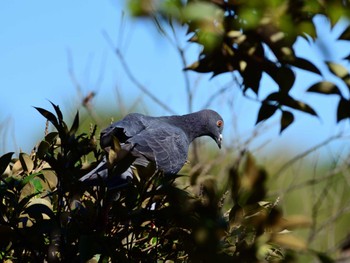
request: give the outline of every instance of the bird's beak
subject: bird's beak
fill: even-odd
[[[221,133],[217,139],[217,144],[220,149],[221,149],[221,146],[223,138],[222,134]]]

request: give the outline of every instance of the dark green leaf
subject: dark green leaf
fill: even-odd
[[[269,118],[275,113],[278,108],[277,106],[268,104],[269,103],[263,103],[259,110],[258,117],[256,123],[257,125],[260,122],[265,120]]]
[[[46,141],[41,141],[38,147],[38,149],[36,153],[36,156],[41,159],[43,159],[48,151],[50,147],[50,144]]]
[[[271,101],[280,102],[282,97],[284,97],[282,96],[284,95],[279,92],[275,92],[270,94],[266,97],[265,101]]]
[[[339,37],[338,39],[341,40],[350,40],[350,24],[343,32]]]
[[[350,117],[350,101],[343,98],[341,98],[338,105],[337,114],[337,122],[340,122],[342,120]]]
[[[324,94],[328,95],[333,94],[337,95],[341,95],[339,88],[334,84],[334,83],[326,81],[321,81],[311,86],[307,91],[308,92],[312,92]]]
[[[322,263],[335,263],[335,261],[326,254],[321,252],[315,252],[315,253],[317,257],[320,261]]]
[[[5,154],[0,157],[0,175],[2,175],[11,161],[13,153],[14,152],[10,152]]]
[[[37,107],[33,107],[37,110],[38,110],[41,115],[42,115],[56,127],[56,129],[59,129],[59,125],[56,117],[50,112],[44,109]]]
[[[48,133],[45,137],[45,142],[46,140],[49,144],[53,144],[57,138],[58,136],[58,132],[50,132],[52,133]]]
[[[312,63],[308,60],[301,58],[296,57],[296,59],[289,63],[294,66],[311,72],[315,73],[319,75],[322,75],[319,69]]]
[[[277,84],[278,84],[281,91],[287,93],[292,87],[295,81],[295,75],[293,71],[289,68],[285,66],[281,67],[272,67],[266,68],[266,73],[268,73]]]
[[[56,105],[52,102],[50,101],[51,104],[55,110],[56,113],[60,124],[61,124],[63,120],[63,116],[61,111],[58,105]]]
[[[71,135],[75,134],[79,127],[79,112],[77,112],[74,119],[73,123],[70,129],[69,134]]]
[[[289,125],[293,123],[294,119],[294,115],[291,112],[287,111],[282,111],[281,122],[281,126],[280,133],[282,133]]]
[[[260,81],[262,76],[262,70],[255,66],[257,65],[252,65],[250,62],[243,71],[241,69],[240,71],[243,78],[244,89],[244,93],[249,87],[255,94],[258,94],[259,89],[260,85]]]
[[[24,213],[28,213],[28,215],[32,218],[36,219],[36,221],[39,221],[43,219],[43,215],[45,214],[50,218],[54,218],[54,214],[50,207],[48,206],[48,202],[44,199],[36,199],[36,202],[38,203],[31,204],[30,203],[26,209],[25,209]]]
[[[349,60],[350,62],[350,54],[345,57],[342,59]]]

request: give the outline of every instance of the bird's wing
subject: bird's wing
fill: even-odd
[[[156,123],[126,141],[133,145],[132,154],[137,156],[142,155],[156,163],[158,169],[162,170],[166,174],[176,174],[182,167],[186,161],[189,144],[186,134],[180,129],[171,125],[163,123]]]
[[[127,139],[136,135],[146,128],[147,120],[149,117],[136,113],[131,113],[133,114],[128,114],[125,118],[119,121],[112,124],[101,132],[100,140],[101,148],[105,148],[112,145],[113,143],[112,137],[115,136],[123,144]]]

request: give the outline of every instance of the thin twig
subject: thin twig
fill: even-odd
[[[321,231],[325,229],[325,227],[326,227],[337,220],[346,213],[350,212],[350,206],[347,206],[337,211],[337,213],[330,217],[325,221],[321,224],[319,226],[309,238],[311,240],[313,240],[316,235]]]
[[[320,148],[326,145],[334,140],[341,138],[343,134],[342,133],[338,133],[338,134],[331,136],[325,140],[318,144],[314,146],[302,153],[297,155],[293,158],[287,162],[276,172],[272,178],[272,180],[276,180],[285,170],[296,162],[301,159]]]
[[[103,31],[102,33],[106,40],[114,51],[123,67],[124,70],[128,77],[135,86],[162,108],[168,112],[172,114],[176,114],[176,112],[167,105],[160,100],[152,93],[142,84],[138,81],[132,72],[124,58],[123,54],[122,53],[119,49],[114,47],[111,39],[107,32]]]

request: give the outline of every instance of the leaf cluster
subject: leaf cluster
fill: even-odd
[[[281,114],[281,132],[295,120],[293,110],[301,111],[317,117],[317,113],[311,106],[290,94],[296,79],[295,68],[322,76],[321,71],[307,58],[297,57],[294,45],[298,37],[303,37],[306,41],[313,42],[317,37],[314,21],[315,15],[321,15],[326,17],[333,27],[341,18],[350,16],[349,1],[266,0],[231,1],[223,0],[154,1],[146,0],[131,0],[130,9],[135,16],[145,16],[166,18],[166,21],[177,21],[183,25],[187,25],[189,41],[201,45],[203,49],[198,56],[198,60],[185,68],[200,73],[212,73],[212,77],[229,72],[235,72],[242,81],[241,89],[244,94],[249,90],[258,97],[259,93],[262,89],[260,84],[264,74],[270,77],[278,88],[277,92],[272,92],[262,100],[256,123],[261,122],[273,116],[278,110]],[[337,115],[337,122],[349,118],[350,114],[347,109],[350,101],[342,96],[334,83],[323,81],[308,87],[307,91],[329,95],[336,94],[340,96]],[[349,70],[337,63],[327,63],[331,72],[348,86],[349,78]],[[350,26],[348,26],[338,39],[342,41],[350,41]],[[344,59],[349,60],[349,55]]]
[[[52,104],[56,115],[42,108],[36,108],[58,131],[48,133],[31,154],[21,153],[18,158],[13,158],[13,153],[7,153],[0,157],[0,259],[9,262],[85,262],[89,260],[96,262],[157,262],[161,261],[174,262],[231,262],[235,260],[239,262],[257,262],[268,261],[287,262],[292,260],[296,251],[311,253],[324,262],[328,257],[309,251],[305,242],[286,231],[309,225],[309,220],[303,217],[284,218],[276,203],[266,200],[266,190],[264,184],[267,175],[265,171],[256,164],[252,156],[248,154],[244,159],[233,164],[227,172],[228,183],[221,187],[214,179],[209,177],[197,183],[198,189],[178,186],[174,178],[165,177],[161,171],[156,172],[150,176],[145,176],[141,170],[135,170],[132,182],[126,187],[115,191],[106,189],[102,181],[99,186],[90,186],[78,181],[81,177],[94,167],[106,154],[96,147],[95,128],[88,134],[78,134],[79,118],[77,114],[70,128],[65,124],[61,111],[57,105]]]

